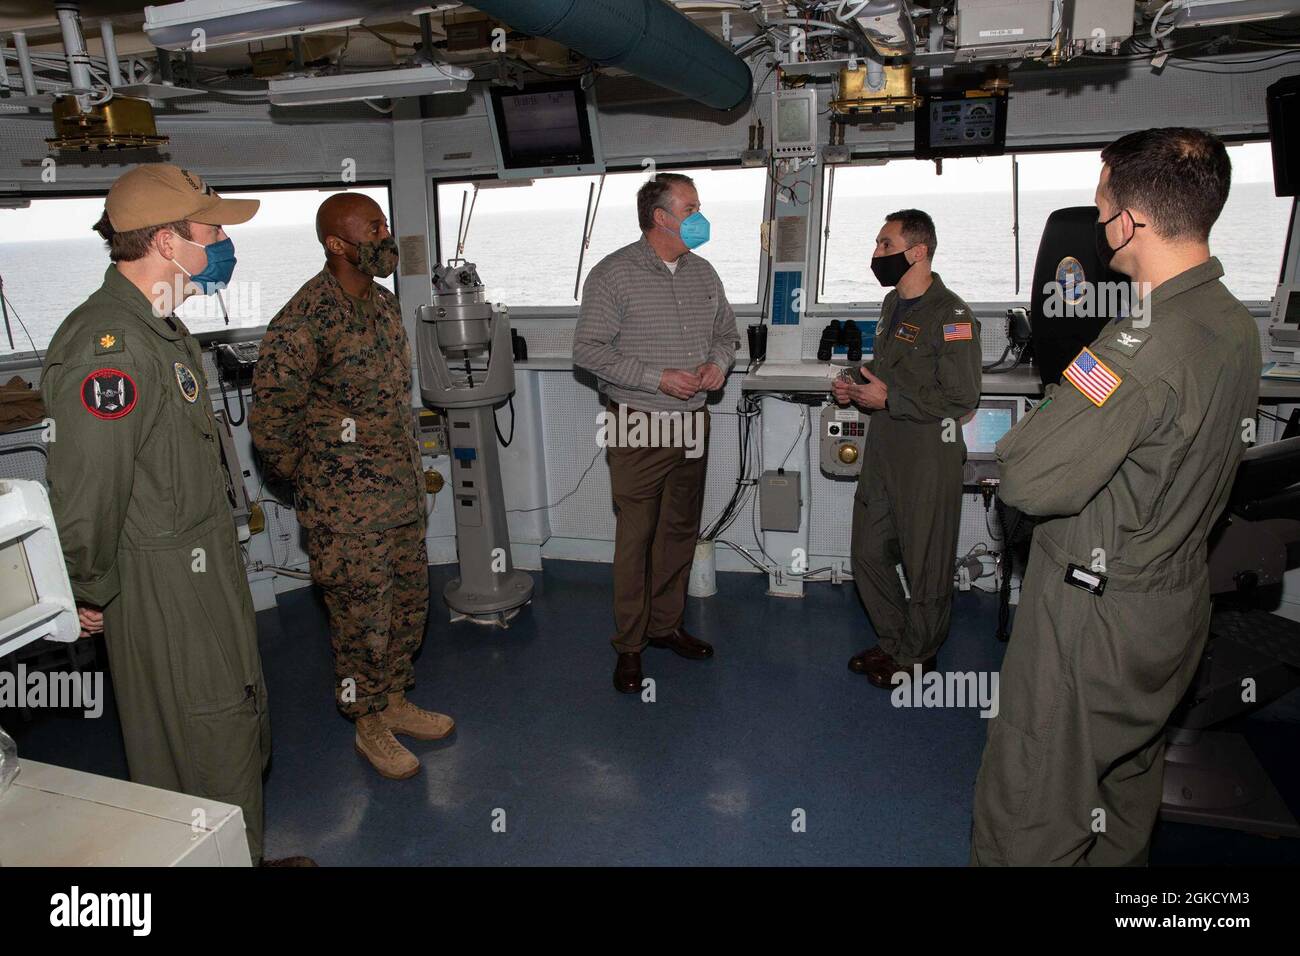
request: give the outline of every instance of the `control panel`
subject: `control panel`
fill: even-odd
[[[823,405],[820,412],[820,467],[825,474],[834,477],[856,477],[860,470],[869,418],[855,407],[840,407],[834,404]]]

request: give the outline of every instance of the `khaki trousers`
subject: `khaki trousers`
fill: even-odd
[[[703,409],[704,434],[697,457],[688,457],[689,448],[608,447],[608,461],[617,526],[613,567],[615,634],[612,643],[619,652],[641,652],[650,637],[669,635],[682,625],[687,584],[699,532],[706,476],[709,413]]]

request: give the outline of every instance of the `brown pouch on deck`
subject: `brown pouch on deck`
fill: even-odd
[[[0,387],[0,432],[6,432],[40,423],[46,416],[41,394],[28,382],[19,376],[14,376],[8,383]]]

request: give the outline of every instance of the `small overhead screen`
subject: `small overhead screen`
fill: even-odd
[[[584,90],[577,81],[529,85],[521,90],[505,87],[492,87],[487,95],[491,116],[494,147],[497,155],[499,175],[503,178],[525,178],[555,175],[584,174],[604,171],[604,159],[600,148],[594,104],[590,91]]]
[[[1005,149],[1007,100],[1006,94],[987,94],[969,95],[961,91],[926,95],[921,109],[916,112],[914,120],[914,145],[916,158],[936,158],[1003,154]]]
[[[780,91],[773,97],[773,153],[778,157],[812,155],[816,154],[816,142],[818,107],[816,89],[810,87],[796,90]]]
[[[982,401],[971,419],[963,424],[962,431],[968,459],[974,461],[995,459],[995,445],[1022,417],[1024,409],[1024,399],[1016,397],[1003,398],[987,398]]]

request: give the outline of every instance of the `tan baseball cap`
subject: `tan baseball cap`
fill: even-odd
[[[123,232],[184,220],[215,225],[227,225],[245,222],[255,214],[261,203],[257,200],[223,199],[196,174],[171,164],[151,163],[135,167],[118,178],[109,190],[106,201],[106,212],[114,231]]]

